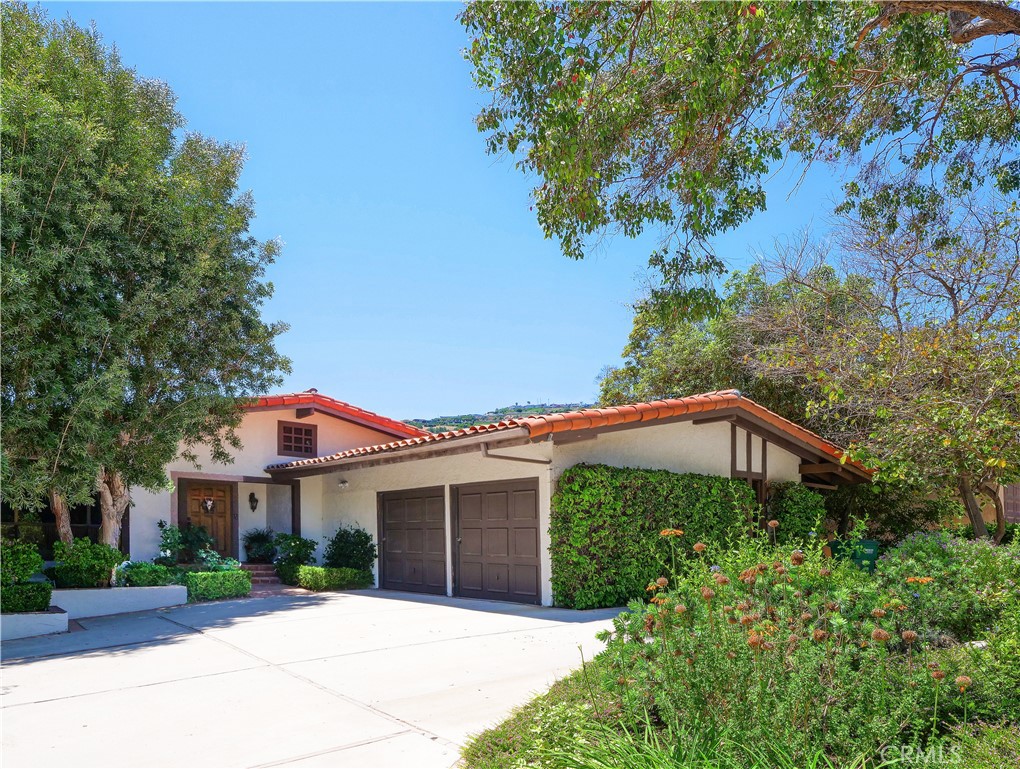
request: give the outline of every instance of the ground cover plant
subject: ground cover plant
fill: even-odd
[[[678,560],[676,569],[650,574],[645,600],[634,601],[604,636],[607,650],[578,672],[497,727],[475,738],[463,753],[468,767],[723,767],[880,766],[886,760],[924,766],[966,755],[968,766],[1007,766],[1020,741],[1020,682],[1014,667],[1020,648],[1020,547],[927,534],[914,535],[885,554],[873,574],[856,568],[852,561],[824,557],[821,543],[810,541],[803,546],[777,545],[768,532],[718,545],[670,535],[691,556]]]

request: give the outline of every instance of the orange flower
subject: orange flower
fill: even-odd
[[[702,542],[698,542],[693,545],[693,549],[697,552],[700,553],[704,552],[708,547]]]
[[[667,528],[660,531],[660,537],[678,537],[683,536],[684,533],[682,529]]]
[[[964,693],[967,688],[972,684],[972,680],[969,676],[960,675],[955,680],[956,685],[958,686],[961,693]]]
[[[668,584],[668,579],[661,577],[656,580],[656,585],[661,588],[665,588]]]
[[[928,584],[934,581],[933,577],[924,576],[926,577],[909,577],[905,579],[908,584],[918,583],[916,584]]]

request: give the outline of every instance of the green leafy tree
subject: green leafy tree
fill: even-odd
[[[3,4],[2,119],[2,317],[3,495],[14,507],[35,507],[49,494],[62,541],[72,542],[66,505],[89,501],[98,492],[102,510],[102,541],[116,546],[132,485],[152,489],[168,487],[165,465],[180,455],[194,459],[193,446],[208,442],[215,461],[229,462],[243,398],[273,387],[289,363],[275,351],[274,339],[286,327],[262,322],[259,311],[273,289],[262,277],[278,250],[277,242],[259,242],[247,232],[254,213],[252,197],[237,190],[244,149],[190,133],[177,138],[184,123],[169,87],[126,68],[95,32],[48,19],[43,11],[18,2]]]
[[[793,421],[804,422],[808,399],[802,388],[804,383],[781,377],[772,377],[746,360],[746,334],[753,333],[742,320],[760,304],[774,302],[781,289],[768,284],[759,268],[755,267],[743,273],[734,273],[725,285],[719,310],[712,318],[693,320],[677,309],[646,301],[636,304],[632,331],[623,353],[624,365],[605,369],[600,382],[602,406],[684,396],[698,393],[732,388]],[[852,312],[849,294],[859,289],[851,283],[841,284],[834,280],[830,303]]]
[[[478,86],[493,95],[476,120],[491,154],[509,153],[534,183],[534,210],[547,237],[558,239],[564,255],[580,259],[608,231],[633,237],[650,228],[661,235],[661,246],[650,258],[665,280],[651,298],[705,314],[718,308],[708,277],[723,273],[724,264],[711,247],[711,236],[739,225],[766,208],[765,176],[784,162],[825,163],[849,179],[875,179],[876,174],[901,189],[960,193],[991,179],[1002,191],[1015,190],[1020,182],[1017,123],[1020,11],[1014,3],[919,0],[908,2],[471,2],[460,17],[472,41],[465,52]],[[861,183],[852,181],[848,199],[864,205]]]
[[[1006,526],[997,486],[1020,479],[1020,219],[1017,201],[984,194],[933,204],[931,200],[901,200],[893,213],[883,207],[846,213],[836,229],[843,256],[841,270],[867,282],[868,290],[857,295],[857,312],[827,312],[822,324],[804,321],[826,305],[832,289],[824,276],[832,271],[799,249],[781,253],[772,266],[782,285],[797,286],[779,302],[764,303],[747,319],[749,360],[765,375],[807,382],[811,399],[808,411],[828,423],[828,433],[851,447],[851,455],[878,470],[878,481],[955,487],[977,536],[988,536],[979,501],[983,497],[997,508],[996,539],[1002,538]]]

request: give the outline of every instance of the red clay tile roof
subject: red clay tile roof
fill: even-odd
[[[399,441],[347,450],[332,455],[273,465],[266,470],[296,469],[335,462],[346,459],[390,452],[427,444],[524,428],[532,439],[556,433],[634,423],[653,422],[660,419],[725,409],[740,409],[766,422],[778,430],[795,438],[838,462],[845,454],[841,448],[812,432],[744,397],[736,390],[724,390],[686,397],[597,409],[590,409],[505,420],[495,423],[440,433],[423,435]],[[863,467],[848,460],[849,464],[865,472]]]
[[[414,437],[428,435],[427,431],[355,406],[319,393],[313,390],[303,392],[262,396],[244,405],[246,409],[286,407],[319,407],[332,412],[341,417],[346,416],[358,423],[393,435]]]

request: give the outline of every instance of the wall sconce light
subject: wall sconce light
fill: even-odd
[[[349,486],[349,482],[345,479],[340,479],[337,484],[338,488],[341,490],[346,490]]]
[[[249,506],[251,511],[255,512],[258,506],[259,501],[255,493],[251,492],[248,498]]]

